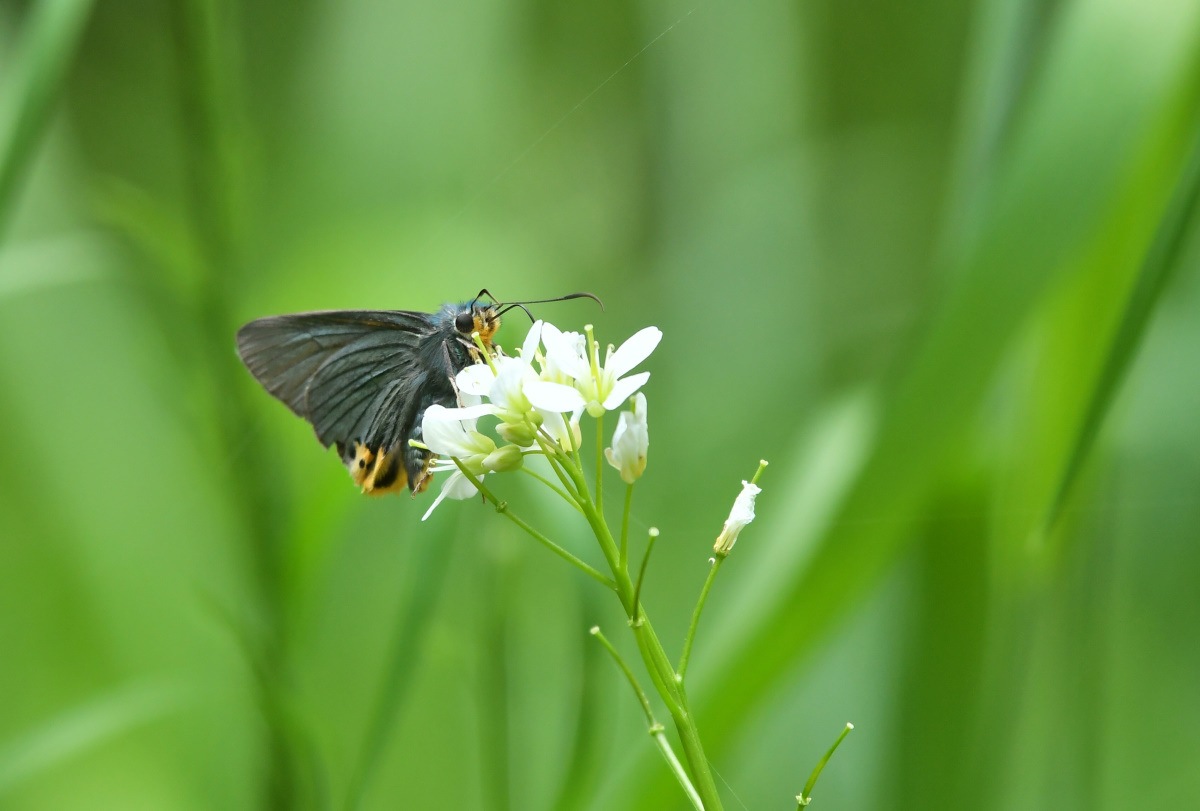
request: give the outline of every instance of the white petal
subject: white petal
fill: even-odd
[[[542,341],[545,348],[547,360],[574,379],[582,379],[590,376],[590,365],[584,354],[577,334],[561,332],[551,324],[545,323],[542,329]]]
[[[459,500],[472,496],[477,490],[474,484],[457,470],[446,479],[439,494],[424,515],[421,520],[425,521],[439,504],[447,498]]]
[[[537,375],[523,359],[506,358],[506,363],[502,365],[491,389],[490,398],[500,411],[511,413],[501,415],[508,419],[520,418],[518,415],[528,411],[529,404],[522,390],[527,383],[537,381]]]
[[[543,410],[562,413],[581,408],[584,404],[584,400],[578,391],[572,387],[561,384],[542,381],[534,381],[526,384],[524,388],[525,395],[533,405]]]
[[[641,330],[626,340],[605,365],[605,371],[611,374],[614,378],[618,378],[638,365],[652,353],[662,339],[662,332],[656,327],[651,326]]]
[[[523,343],[521,358],[527,363],[532,363],[536,352],[541,340],[541,334],[543,326],[543,321],[537,319],[531,327]]]
[[[436,454],[459,457],[471,455],[472,451],[467,445],[467,435],[460,423],[451,421],[426,420],[423,425],[422,440],[427,447]]]
[[[495,409],[489,404],[482,404],[460,408],[446,408],[436,404],[425,411],[425,420],[445,421],[450,420],[462,422],[475,420],[493,413]],[[468,429],[473,430],[474,426],[468,426]],[[441,409],[435,413],[434,409]]]
[[[603,403],[603,407],[607,410],[614,410],[619,408],[625,401],[642,387],[650,376],[650,372],[643,372],[617,381],[610,393]]]
[[[474,483],[468,478],[458,471],[449,478],[443,487],[442,493],[445,497],[457,500],[461,500],[472,497],[478,492]]]
[[[427,409],[424,415],[422,429],[422,440],[435,453],[448,456],[465,457],[479,452],[473,435],[476,418],[491,413],[494,408],[490,405],[482,405],[465,408],[446,408],[437,403]],[[464,426],[464,421],[470,424]]]
[[[753,521],[755,517],[755,499],[762,489],[751,483],[743,481],[743,489],[736,498],[728,520],[733,523],[743,526]]]
[[[465,394],[480,396],[486,396],[496,376],[486,364],[475,364],[464,368],[456,375],[455,381],[459,391]]]

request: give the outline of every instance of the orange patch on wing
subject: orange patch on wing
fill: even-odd
[[[351,476],[356,485],[362,487],[373,469],[375,462],[375,453],[364,445],[355,442],[354,449],[354,457],[346,464]]]
[[[355,457],[349,462],[349,468],[353,481],[361,487],[364,494],[375,496],[402,491],[407,485],[407,477],[403,466],[402,453],[398,447],[386,453],[378,453],[361,444],[355,443]]]

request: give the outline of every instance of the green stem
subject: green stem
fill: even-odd
[[[751,480],[750,484],[757,484],[761,476],[765,469],[769,464],[767,460],[760,460],[759,464]]]
[[[604,452],[603,431],[603,413],[596,418],[597,429],[596,434],[597,438],[596,447],[596,471],[595,486],[596,496],[595,501],[597,511],[603,514],[603,483],[604,462],[605,456]]]
[[[631,670],[619,653],[596,625],[590,631],[600,642],[611,655],[628,680],[640,703],[649,725],[649,731],[672,772],[696,809],[704,811],[704,806],[699,796],[665,736],[663,726],[656,721],[648,699]]]
[[[634,615],[634,587],[626,568],[619,567],[619,550],[606,523],[591,501],[582,501],[581,506],[616,579],[616,591],[628,616],[645,665],[657,691],[670,711],[682,744],[697,790],[707,811],[720,811],[723,807],[688,704],[686,695],[678,681],[672,665],[643,607],[639,607]],[[584,478],[579,466],[564,464],[565,470],[579,488]]]
[[[726,555],[718,555],[712,559],[712,564],[695,607],[685,639],[678,669],[678,676],[681,683],[685,678],[691,651],[701,614],[717,573],[725,559]]]
[[[628,529],[633,491],[633,485],[632,483],[627,486],[622,520],[619,553],[619,564],[621,568],[625,568],[627,564]]]
[[[476,487],[485,498],[492,503],[497,512],[506,516],[518,526],[553,552],[608,588],[616,591],[617,585],[614,581],[549,539],[511,511],[506,502],[498,500],[486,486],[466,469],[459,459],[451,457],[459,469]]]
[[[838,737],[813,770],[800,795],[797,795],[798,806],[796,811],[802,811],[811,801],[811,792],[823,769],[844,739],[854,727],[852,723],[847,723]]]

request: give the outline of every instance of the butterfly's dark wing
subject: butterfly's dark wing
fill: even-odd
[[[392,484],[402,486],[409,477],[401,477],[403,449],[395,452],[410,431],[419,405],[416,395],[426,375],[418,347],[436,331],[428,315],[402,311],[331,311],[268,317],[248,323],[237,334],[238,351],[247,368],[269,392],[310,423],[324,447],[335,443],[357,482],[369,491],[393,489]]]

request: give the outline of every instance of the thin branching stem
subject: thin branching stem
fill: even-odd
[[[580,503],[585,515],[613,571],[617,586],[617,593],[627,613],[631,618],[631,626],[645,665],[657,692],[667,706],[680,737],[697,791],[707,811],[719,811],[723,807],[685,694],[676,677],[674,669],[644,609],[640,606],[634,615],[634,587],[626,568],[619,566],[619,550],[603,517],[589,499]],[[564,463],[564,470],[580,487],[583,476],[581,469],[568,459]]]
[[[475,486],[484,497],[493,504],[497,512],[502,514],[553,552],[608,588],[616,591],[617,585],[613,580],[554,542],[538,531],[510,510],[506,502],[498,500],[490,490],[462,464],[458,458],[451,457],[458,468]]]
[[[649,731],[673,774],[696,809],[704,811],[704,804],[666,737],[663,726],[655,719],[651,706],[647,697],[627,663],[596,625],[590,632],[604,646],[627,678],[641,705],[649,726]]]
[[[853,728],[853,723],[847,723],[835,741],[818,763],[811,774],[802,791],[797,797],[798,804],[797,811],[803,811],[811,801],[811,793],[823,769],[842,742]]]
[[[655,543],[659,535],[659,531],[652,527],[649,531],[649,536],[647,545],[639,571],[634,591],[633,609],[631,617],[631,622],[635,624],[640,623],[638,618],[640,603],[640,595],[649,560]]]
[[[678,679],[682,682],[685,678],[691,651],[702,611],[715,578],[726,556],[718,554],[711,561],[710,569],[696,604],[684,642],[678,670]]]
[[[573,501],[577,507],[581,505],[582,499],[574,484],[562,469],[561,454],[554,439],[547,434],[543,429],[539,429],[537,440],[544,454],[566,491],[570,494]]]

